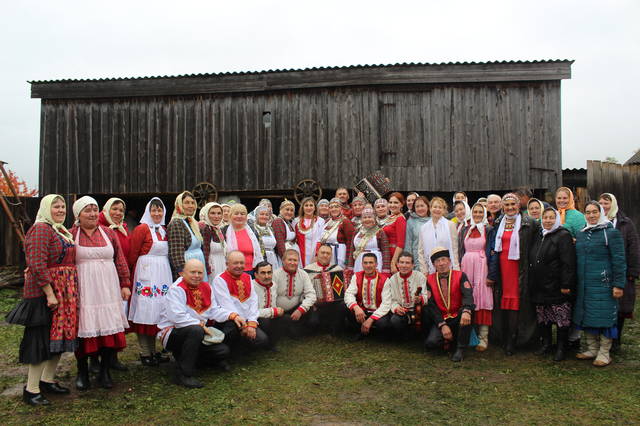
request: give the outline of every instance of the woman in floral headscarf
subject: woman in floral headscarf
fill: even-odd
[[[214,277],[223,272],[226,267],[226,242],[222,231],[223,215],[223,210],[221,205],[215,202],[209,202],[200,210],[201,231],[203,238],[203,251],[209,267],[211,276]]]
[[[108,199],[99,215],[99,221],[100,225],[113,229],[116,233],[125,258],[128,258],[130,247],[130,237],[128,228],[124,219],[126,215],[126,203],[121,199],[116,197]]]
[[[35,223],[28,231],[25,238],[25,252],[27,269],[23,291],[23,299],[7,316],[7,323],[25,326],[24,334],[20,345],[19,358],[20,363],[28,364],[28,380],[23,392],[23,399],[25,403],[36,406],[50,404],[43,394],[68,394],[70,389],[60,386],[55,380],[56,368],[63,352],[73,352],[77,347],[78,320],[77,316],[78,290],[78,277],[75,262],[75,246],[72,235],[63,225],[66,215],[66,203],[60,195],[51,194],[42,198]]]
[[[178,274],[182,271],[186,261],[194,258],[199,260],[206,266],[203,281],[208,281],[209,268],[205,259],[202,247],[203,238],[200,231],[198,223],[195,218],[195,213],[197,208],[197,204],[194,195],[187,191],[184,191],[176,197],[172,218],[167,228],[168,237],[169,257],[173,272],[173,278],[177,280]]]

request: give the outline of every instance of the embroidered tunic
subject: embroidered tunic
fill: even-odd
[[[281,307],[287,312],[297,308],[304,314],[313,306],[317,299],[316,294],[308,274],[303,269],[297,269],[296,274],[290,274],[281,267],[273,272],[273,282],[277,287],[277,295],[276,306]]]
[[[429,275],[427,281],[431,295],[430,309],[433,315],[440,323],[445,320],[455,318],[464,310],[472,312],[474,308],[473,297],[473,291],[466,275],[460,271],[450,270],[445,278],[441,277],[437,272]]]
[[[389,216],[384,220],[384,224],[382,228],[387,236],[389,243],[391,253],[393,254],[398,247],[404,250],[405,244],[407,222],[403,215],[400,214],[394,217]]]
[[[253,283],[253,288],[258,300],[259,318],[275,318],[278,316],[278,312],[276,304],[277,296],[277,286],[273,282],[267,286],[256,279]]]
[[[271,224],[276,241],[276,246],[275,248],[277,256],[282,259],[286,249],[292,248],[299,252],[299,249],[297,245],[296,234],[295,230],[292,224],[280,217],[276,217]]]
[[[215,298],[223,309],[228,311],[237,313],[246,320],[248,325],[257,326],[258,313],[258,298],[256,293],[252,289],[251,277],[246,272],[237,277],[232,276],[229,271],[225,271],[215,278],[212,285]]]
[[[158,335],[165,347],[170,334],[173,328],[181,328],[194,325],[199,325],[201,322],[211,320],[218,322],[223,322],[227,320],[232,313],[222,308],[212,296],[211,286],[206,282],[201,282],[197,287],[193,288],[188,285],[180,278],[174,282],[166,296],[162,308],[158,325],[161,330]]]
[[[332,247],[332,257],[331,264],[337,264],[343,268],[346,266],[346,259],[350,256],[351,242],[355,233],[355,229],[351,221],[342,217],[336,220],[331,219],[326,223],[319,242],[318,246],[323,243],[328,244]]]
[[[315,249],[322,235],[325,225],[324,219],[318,217],[311,219],[300,219],[295,223],[296,237],[297,242],[300,252],[300,266],[303,267],[313,262],[315,255]]]
[[[389,312],[391,298],[388,283],[387,275],[376,272],[376,276],[366,277],[364,271],[357,273],[353,276],[345,294],[344,301],[349,310],[353,310],[356,306],[360,306],[366,313],[370,313],[371,317],[374,321],[381,318]]]
[[[423,305],[428,304],[428,290],[425,275],[418,271],[412,271],[408,276],[404,276],[399,272],[394,274],[388,281],[390,300],[390,310],[395,313],[396,309],[400,307],[410,310],[413,310],[415,306],[414,300],[419,288]]]

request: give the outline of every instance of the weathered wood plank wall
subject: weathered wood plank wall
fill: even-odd
[[[587,161],[587,178],[588,194],[591,199],[596,199],[601,194],[606,192],[614,194],[618,202],[619,208],[630,218],[634,221],[636,227],[640,229],[640,186],[640,165],[631,165],[627,166],[605,162],[595,161]]]
[[[43,99],[41,125],[41,164],[40,187],[42,193],[132,193],[179,192],[201,181],[210,181],[224,191],[289,189],[301,178],[314,178],[326,189],[352,184],[374,170],[381,170],[389,176],[398,190],[440,191],[466,190],[471,191],[506,190],[525,185],[540,189],[557,187],[561,183],[560,80],[516,83],[489,83],[297,90],[268,93],[59,100]]]

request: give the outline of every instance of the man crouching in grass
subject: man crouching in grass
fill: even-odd
[[[353,340],[359,340],[370,333],[373,328],[379,335],[388,338],[390,330],[390,317],[389,313],[391,298],[387,284],[388,276],[377,271],[377,256],[372,253],[365,253],[362,258],[363,271],[358,272],[353,275],[344,297],[345,304],[349,312],[347,317],[351,329],[359,329]]]
[[[194,377],[198,365],[216,364],[224,369],[229,369],[226,360],[230,352],[229,347],[223,343],[217,343],[206,346],[203,342],[206,333],[210,333],[205,328],[208,321],[224,322],[231,319],[241,328],[244,324],[244,320],[236,313],[225,310],[213,299],[210,285],[202,280],[204,273],[204,265],[198,259],[191,259],[186,262],[180,278],[173,284],[166,295],[158,326],[161,330],[159,335],[165,348],[173,353],[177,365],[175,378],[177,383],[188,388],[200,388],[204,385]]]

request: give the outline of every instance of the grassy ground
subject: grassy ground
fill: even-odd
[[[169,366],[158,369],[143,368],[137,361],[135,338],[129,337],[130,347],[120,356],[130,367],[130,372],[114,374],[116,385],[112,390],[95,389],[63,398],[52,398],[53,406],[36,409],[24,405],[18,397],[0,397],[0,417],[3,424],[60,423],[96,424],[263,423],[359,423],[372,424],[461,423],[465,424],[622,423],[638,423],[640,416],[640,325],[629,321],[623,348],[610,367],[599,369],[584,361],[570,360],[560,363],[526,353],[507,358],[495,347],[482,354],[469,351],[467,358],[460,364],[453,364],[446,357],[433,354],[423,355],[418,342],[396,345],[373,341],[350,343],[343,339],[326,336],[313,337],[303,341],[286,341],[281,344],[281,354],[263,353],[243,357],[233,362],[233,369],[229,374],[207,369],[201,376],[207,387],[197,390],[186,390],[171,383]],[[22,328],[0,325],[0,391],[17,386],[24,381],[24,368],[15,364]],[[62,382],[72,383],[75,373],[72,357],[65,357],[60,369]],[[0,312],[6,312],[15,304],[14,291],[0,291]]]

